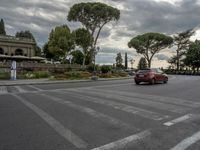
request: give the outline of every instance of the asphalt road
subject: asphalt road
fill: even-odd
[[[15,86],[0,86],[0,150],[186,150],[200,150],[200,77],[194,76],[170,76],[169,83],[165,84],[147,85],[149,84],[135,85],[132,79],[107,81],[55,84],[33,85]]]

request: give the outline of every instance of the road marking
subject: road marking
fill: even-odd
[[[0,94],[4,94],[8,93],[7,88],[6,86],[0,86]]]
[[[92,149],[93,150],[119,150],[126,149],[126,146],[129,144],[135,143],[139,140],[141,140],[150,135],[152,133],[148,130],[145,130],[145,131],[138,133],[120,140],[110,143],[100,147]]]
[[[169,76],[170,81],[172,79],[176,79],[176,76]]]
[[[169,97],[165,97],[157,95],[152,95],[141,93],[130,92],[120,91],[108,90],[98,89],[98,91],[106,92],[107,91],[112,92],[114,94],[121,94],[127,96],[129,96],[137,98],[146,99],[154,101],[159,102],[170,104],[170,103],[173,104],[183,106],[189,107],[196,108],[200,107],[200,103],[198,102],[186,100],[177,98]],[[93,88],[86,88],[89,90],[93,90]]]
[[[129,129],[133,129],[138,131],[139,130],[132,126],[130,126],[130,125],[123,122],[110,116],[104,114],[96,111],[90,108],[81,106],[70,102],[71,101],[63,100],[60,98],[52,96],[53,95],[40,94],[40,95],[52,100],[58,102],[62,104],[65,104],[70,107],[77,110],[87,114],[95,118],[97,118],[105,122],[106,123],[108,123],[114,126],[116,126],[122,128]]]
[[[22,103],[29,108],[39,116],[49,125],[61,136],[70,142],[75,146],[78,148],[87,148],[87,146],[88,144],[76,135],[73,132],[66,128],[58,121],[50,115],[41,109],[39,108],[35,105],[27,101],[23,98],[15,94],[11,94],[16,98]]]
[[[32,88],[38,91],[43,91],[43,90],[39,88],[32,85],[28,85],[28,87]]]
[[[101,97],[113,99],[118,100],[123,102],[124,101],[136,104],[139,104],[148,106],[159,109],[164,110],[165,110],[177,113],[184,113],[189,110],[191,109],[183,107],[180,106],[176,106],[171,104],[162,103],[160,102],[156,102],[151,100],[143,99],[135,97],[128,96],[124,94],[121,94],[124,92],[117,92],[117,93],[112,91],[106,90],[108,91],[103,90],[99,90],[93,89],[87,90],[83,89],[79,89],[80,92],[80,90],[82,91],[100,96]]]
[[[24,89],[23,89],[19,86],[13,86],[19,91],[17,92],[23,93],[28,92]]]
[[[190,137],[187,138],[182,141],[177,145],[173,148],[169,149],[172,150],[184,150],[191,146],[193,144],[200,140],[200,131],[194,134]]]
[[[185,121],[189,119],[193,116],[192,114],[189,114],[185,115],[181,117],[175,119],[164,123],[165,126],[171,126],[178,123]]]
[[[74,92],[74,94],[70,96],[75,97],[76,97],[83,100],[95,103],[109,106],[122,111],[134,114],[141,116],[145,118],[156,120],[162,120],[170,117],[165,115],[164,115],[154,112],[140,108],[132,106],[117,102],[109,100],[103,100],[105,99],[90,96],[86,96],[85,93],[80,93],[82,92],[75,89],[72,90],[68,91],[70,90],[64,91],[66,90],[60,91],[56,91],[60,93],[66,92],[65,93],[69,94],[69,92]]]

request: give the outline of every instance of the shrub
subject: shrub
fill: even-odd
[[[63,74],[55,74],[54,77],[56,79],[64,79],[62,80],[67,79],[87,79],[92,75],[88,72],[84,72],[76,71],[74,72],[66,72]]]
[[[94,71],[94,65],[88,65],[86,69],[87,71],[91,73],[92,72]],[[100,69],[99,65],[95,65],[95,69],[97,72],[101,70]]]
[[[103,73],[107,73],[111,71],[111,66],[107,65],[103,65],[102,67],[101,65],[101,72]]]
[[[113,77],[111,73],[104,73],[97,75],[101,78],[112,78]]]
[[[128,76],[128,73],[126,72],[118,72],[118,73],[120,77],[124,77]]]
[[[2,72],[4,73],[0,73],[0,79],[1,79],[5,80],[10,79],[10,72]]]
[[[19,77],[22,79],[32,79],[36,78],[35,74],[31,73],[28,73],[24,75],[23,74],[19,74]]]
[[[81,77],[84,78],[89,78],[91,75],[91,73],[84,71],[85,72],[81,72]]]
[[[43,71],[39,71],[37,72],[33,72],[33,76],[36,78],[48,78],[50,76],[49,72]]]

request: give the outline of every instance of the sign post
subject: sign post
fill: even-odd
[[[11,80],[16,80],[16,61],[13,60],[11,64]]]

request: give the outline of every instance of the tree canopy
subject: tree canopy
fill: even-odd
[[[74,50],[76,51],[72,51],[71,54],[73,56],[72,60],[72,64],[77,64],[82,65],[83,64],[84,54],[79,50]]]
[[[76,30],[72,33],[74,37],[76,45],[82,48],[83,52],[83,59],[82,64],[84,67],[86,59],[86,58],[89,54],[88,55],[89,51],[89,47],[91,44],[92,37],[91,36],[89,32],[88,30],[87,32],[87,30],[83,28],[80,28]]]
[[[200,67],[200,42],[197,41],[191,44],[190,45],[188,50],[186,54],[186,57],[184,61],[186,65],[191,66],[192,66],[194,70],[196,67],[198,71]]]
[[[48,45],[48,43],[45,43],[43,47],[43,54],[46,59],[47,57],[47,61],[48,60],[54,59],[54,55],[50,52]]]
[[[4,24],[4,20],[2,19],[1,18],[0,25],[0,35],[6,35],[5,26]]]
[[[94,57],[94,52],[93,52],[96,46],[97,41],[101,31],[105,24],[106,24],[111,21],[115,21],[119,20],[120,16],[120,11],[117,9],[107,5],[103,3],[97,2],[91,3],[93,2],[88,2],[86,3],[80,3],[76,4],[71,7],[67,17],[68,21],[77,21],[81,22],[84,27],[90,32],[92,38],[90,56],[91,54],[91,56],[90,60],[91,64]]]
[[[21,31],[16,33],[15,36],[16,37],[21,38],[25,38],[30,39],[34,41],[35,41],[35,39],[33,35],[30,31],[26,30],[27,31]]]
[[[176,65],[178,71],[180,68],[180,61],[182,57],[188,49],[190,44],[191,43],[190,38],[194,33],[194,31],[190,29],[191,30],[187,30],[183,32],[177,34],[173,37],[174,39],[174,46],[176,46]]]
[[[123,59],[121,53],[118,53],[116,59],[116,67],[119,68],[123,68],[122,62],[123,64]]]
[[[147,68],[147,63],[145,58],[143,57],[141,57],[139,61],[137,69],[138,68],[139,69],[143,69]]]
[[[131,39],[128,44],[129,48],[135,48],[137,52],[138,53],[143,55],[147,62],[150,69],[151,65],[151,62],[155,54],[159,52],[163,49],[169,47],[173,42],[173,38],[160,33],[146,33],[142,35],[139,35]]]
[[[57,60],[65,60],[66,55],[73,49],[74,49],[74,41],[72,35],[68,26],[67,25],[63,25],[61,26],[57,26],[54,30],[53,28],[49,36],[48,47],[50,53],[54,55],[54,59]]]

